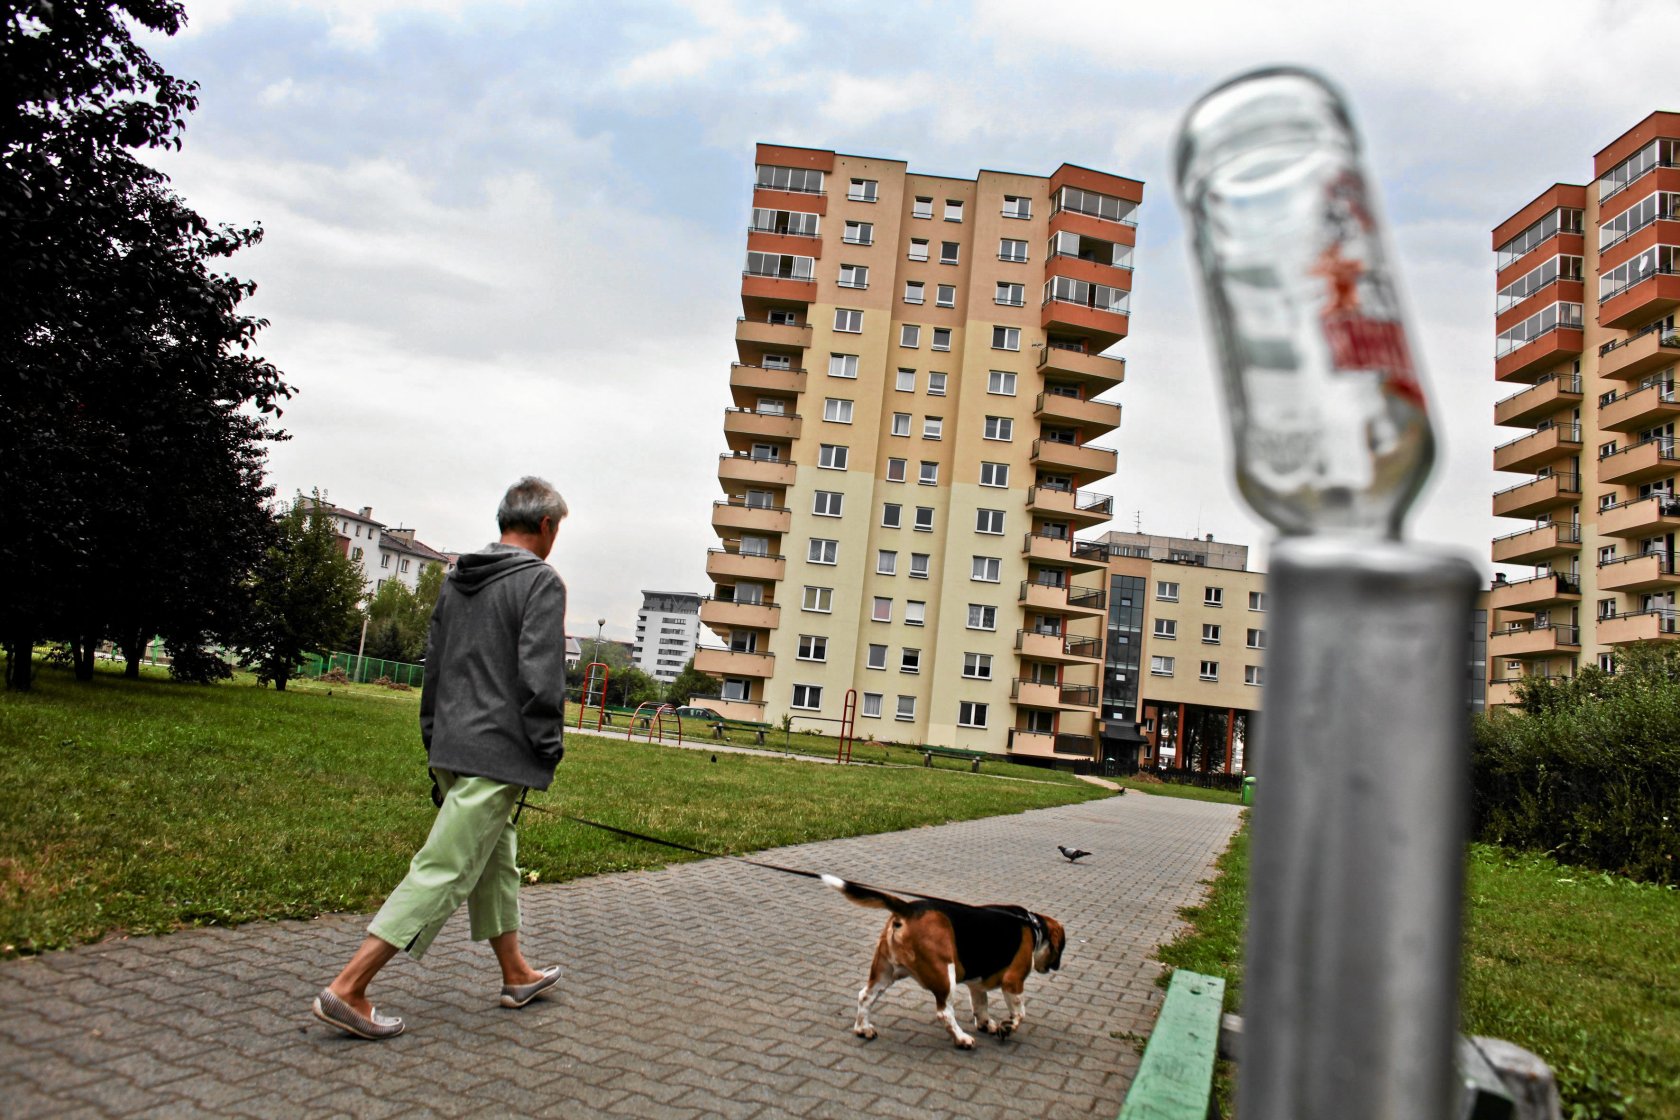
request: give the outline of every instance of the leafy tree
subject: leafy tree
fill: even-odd
[[[425,650],[430,621],[445,574],[442,566],[434,562],[423,566],[414,592],[398,579],[387,580],[369,603],[367,610],[368,627],[365,652],[368,657],[412,663],[419,661]]]
[[[356,611],[363,587],[361,573],[340,548],[332,517],[318,501],[308,502],[300,494],[278,520],[278,535],[259,563],[251,581],[248,614],[237,642],[255,668],[260,682],[272,682],[282,691],[306,653],[325,654]]]
[[[616,706],[633,708],[643,703],[660,701],[662,689],[656,678],[633,666],[627,665],[624,669],[614,670],[608,682],[608,703]]]
[[[691,657],[680,673],[667,687],[665,694],[666,702],[679,706],[685,704],[692,698],[714,698],[721,695],[721,681],[717,678],[694,669],[694,661]]]
[[[262,321],[237,312],[255,286],[214,270],[222,259],[260,239],[260,230],[213,227],[167,188],[167,177],[137,160],[135,150],[179,147],[185,114],[196,108],[196,86],[167,74],[133,39],[129,21],[165,35],[178,31],[186,18],[179,0],[23,0],[0,16],[0,128],[0,344],[0,573],[10,590],[0,601],[0,642],[7,648],[7,687],[28,688],[32,644],[41,636],[69,639],[78,675],[91,676],[93,649],[105,635],[117,636],[135,672],[145,639],[160,632],[177,652],[197,649],[230,626],[237,585],[268,543],[263,443],[278,436],[269,425],[289,391],[278,370],[251,351]]]

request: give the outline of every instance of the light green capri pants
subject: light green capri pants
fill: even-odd
[[[444,924],[464,900],[468,904],[471,939],[481,942],[519,929],[519,874],[516,864],[516,832],[511,817],[523,788],[475,776],[462,776],[443,770],[433,770],[444,797],[428,839],[412,859],[408,873],[375,916],[367,932],[420,959]]]

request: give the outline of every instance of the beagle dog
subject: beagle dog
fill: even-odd
[[[869,1041],[878,1035],[869,1018],[869,1008],[899,979],[910,975],[935,997],[937,1020],[948,1029],[958,1049],[972,1049],[975,1039],[960,1028],[949,1000],[958,983],[968,987],[976,1029],[1003,1039],[1020,1026],[1024,1011],[1023,985],[1031,971],[1048,972],[1059,969],[1065,942],[1065,930],[1056,920],[1015,905],[973,906],[933,899],[904,900],[878,890],[825,874],[822,880],[858,905],[891,912],[876,946],[868,981],[859,993],[854,1035]],[[1001,1024],[990,1017],[986,992],[1001,987],[1010,1015]]]

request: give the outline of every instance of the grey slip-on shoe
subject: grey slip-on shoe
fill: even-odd
[[[542,971],[540,978],[528,984],[520,985],[504,985],[501,990],[500,1001],[502,1006],[510,1008],[520,1008],[531,1002],[534,998],[558,982],[561,970],[559,966],[554,966]]]
[[[329,989],[323,989],[314,1001],[312,1010],[315,1017],[349,1035],[368,1040],[380,1040],[390,1038],[403,1033],[405,1025],[402,1019],[382,1015],[375,1009],[370,1007],[370,1015],[365,1017],[355,1011]]]

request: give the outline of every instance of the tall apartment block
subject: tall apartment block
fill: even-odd
[[[700,625],[699,613],[702,597],[694,593],[675,593],[643,590],[644,603],[637,616],[632,657],[634,666],[663,683],[669,683],[675,680],[697,648]]]
[[[1526,431],[1494,449],[1494,468],[1522,476],[1492,497],[1495,515],[1523,519],[1529,525],[1492,541],[1493,561],[1534,567],[1534,576],[1495,585],[1489,597],[1495,620],[1488,645],[1490,706],[1510,702],[1512,681],[1524,675],[1569,676],[1588,663],[1607,667],[1617,646],[1676,635],[1674,548],[1680,513],[1674,487],[1680,464],[1675,442],[1675,376],[1680,350],[1674,319],[1680,289],[1680,114],[1657,111],[1596,154],[1592,186],[1556,183],[1493,230],[1498,296],[1495,378],[1517,389],[1495,406],[1495,422]]]
[[[854,689],[856,735],[982,750],[1041,762],[1096,755],[1097,689],[1106,603],[1104,546],[1074,536],[1109,519],[1113,500],[1084,489],[1114,472],[1116,453],[1092,444],[1120,424],[1120,407],[1096,398],[1123,381],[1124,364],[1104,353],[1127,334],[1139,182],[1066,164],[1047,177],[984,170],[973,180],[914,174],[900,161],[760,144],[757,161],[725,437],[713,523],[721,541],[706,563],[715,591],[700,616],[728,645],[696,653],[697,667],[724,680],[722,706],[731,715],[835,733]]]

